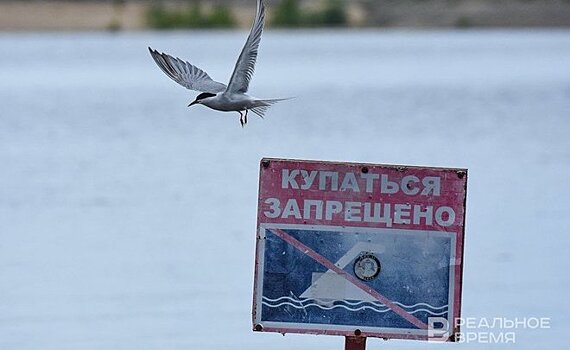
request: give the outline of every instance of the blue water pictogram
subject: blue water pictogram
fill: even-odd
[[[258,322],[297,326],[301,325],[348,326],[403,330],[417,330],[420,324],[428,324],[428,317],[439,317],[446,318],[453,313],[453,263],[455,256],[455,237],[454,233],[410,230],[320,227],[297,227],[293,225],[262,225],[263,244],[262,249],[261,291],[258,302]],[[377,269],[358,273],[354,265],[365,256],[368,265],[359,264],[359,269]]]

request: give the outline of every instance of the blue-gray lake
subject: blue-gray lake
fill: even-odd
[[[218,113],[202,106],[186,107],[196,95],[168,79],[151,60],[147,45],[185,59],[207,71],[213,78],[226,83],[248,32],[200,31],[121,33],[0,33],[0,307],[0,350],[55,349],[340,349],[344,339],[335,337],[251,333],[251,311],[259,161],[263,156],[461,167],[469,168],[462,316],[480,319],[538,317],[550,318],[550,329],[463,329],[472,332],[515,332],[517,344],[497,344],[497,348],[533,349],[563,347],[570,322],[568,303],[569,278],[570,146],[570,31],[399,31],[377,30],[331,31],[266,31],[249,93],[257,97],[296,97],[273,106],[264,120],[251,115],[246,129],[240,127],[238,113]],[[371,348],[413,349],[419,346],[415,341],[368,341]],[[469,342],[462,349],[485,349],[489,344]]]

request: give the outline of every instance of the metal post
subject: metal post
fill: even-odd
[[[352,336],[346,336],[345,339],[345,350],[365,350],[366,348],[366,337]]]

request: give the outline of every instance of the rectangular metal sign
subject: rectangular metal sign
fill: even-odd
[[[460,317],[467,170],[424,167],[325,162],[272,159],[262,159],[260,174],[253,311],[253,328],[257,331],[306,333],[390,338],[436,340],[453,340],[458,329],[454,329],[454,320]]]

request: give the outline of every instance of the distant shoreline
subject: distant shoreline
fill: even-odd
[[[350,0],[346,5],[347,27],[425,28],[471,28],[570,27],[570,0],[399,0],[372,1],[358,0]],[[148,10],[155,2],[140,0],[113,0],[106,1],[88,0],[76,1],[54,0],[37,1],[27,0],[0,0],[0,31],[88,31],[121,30],[134,31],[150,29],[147,19]],[[236,20],[235,25],[240,28],[249,28],[254,11],[255,1],[233,0],[218,2],[227,5]],[[178,0],[167,0],[162,2],[167,6],[175,7],[185,6]],[[267,0],[271,12],[279,4],[279,0]],[[300,1],[303,8],[311,8],[316,2]],[[202,1],[207,7],[208,1]]]

